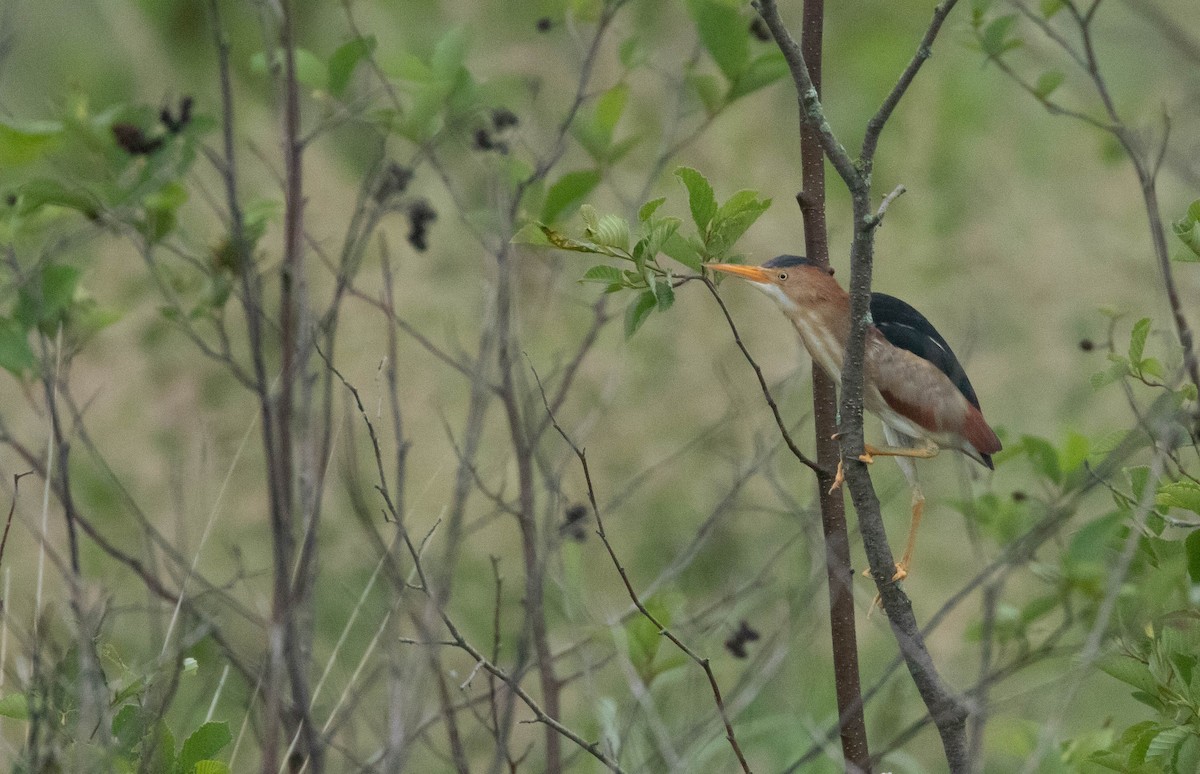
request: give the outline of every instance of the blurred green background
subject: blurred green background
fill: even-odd
[[[1134,319],[1153,319],[1151,347],[1167,353],[1175,344],[1134,174],[1109,138],[1072,120],[1051,115],[983,58],[970,25],[971,5],[960,4],[882,138],[873,180],[876,196],[905,185],[878,234],[874,288],[906,298],[934,322],[963,359],[989,419],[1010,446],[1028,433],[1062,446],[1071,434],[1100,442],[1132,422],[1122,390],[1093,388],[1113,309],[1119,350]],[[638,590],[651,589],[684,640],[712,659],[755,771],[783,771],[835,718],[814,481],[784,450],[757,386],[712,299],[697,282],[678,289],[675,306],[624,340],[620,296],[557,417],[587,455],[611,540]],[[75,493],[97,527],[134,556],[156,556],[129,512],[131,500],[211,580],[261,616],[269,610],[270,560],[262,466],[255,399],[166,319],[145,265],[125,234],[77,219],[50,224],[41,243],[14,242],[13,257],[29,266],[48,253],[81,269],[81,285],[119,319],[85,343],[68,375],[105,466],[75,443]],[[737,247],[751,264],[802,250],[796,95],[785,78],[730,105],[647,182],[661,149],[709,119],[695,95],[679,85],[684,67],[716,75],[684,2],[630,2],[599,49],[590,98],[624,79],[632,94],[615,134],[640,139],[585,199],[601,211],[634,216],[646,181],[672,214],[687,218],[686,198],[670,171],[680,164],[702,170],[722,199],[745,187],[775,201]],[[587,495],[570,450],[551,432],[538,448],[551,644],[578,648],[563,661],[565,721],[589,739],[622,737],[627,771],[733,771],[703,673],[662,646],[648,676],[628,650],[639,633],[619,620],[629,603],[600,541],[560,535],[564,511]],[[198,116],[219,118],[219,86],[207,4],[181,0],[4,4],[0,19],[0,119],[23,122],[194,98]],[[351,3],[358,29],[377,37],[377,64],[396,78],[455,26],[466,30],[468,72],[491,85],[486,101],[518,115],[510,158],[543,158],[575,89],[596,3],[411,1]],[[377,561],[348,503],[376,496],[347,472],[351,458],[366,472],[372,464],[362,420],[340,397],[315,603],[314,671],[337,658],[314,714],[323,722],[349,685],[328,766],[338,772],[370,760],[387,735],[386,653],[398,650],[417,676],[422,646],[373,639],[393,591],[377,584],[342,645],[336,645]],[[496,286],[496,264],[472,234],[504,235],[504,161],[472,146],[470,126],[437,140],[447,178],[420,164],[410,190],[437,209],[426,252],[412,249],[401,213],[380,225],[393,253],[397,312],[447,353],[474,357]],[[1104,2],[1094,35],[1119,110],[1152,143],[1170,116],[1171,138],[1159,182],[1164,217],[1179,218],[1200,189],[1200,76],[1189,0],[1156,1],[1178,41],[1131,2]],[[1005,535],[964,517],[964,503],[992,493],[1027,528],[1055,494],[1020,454],[988,475],[957,454],[920,464],[929,509],[906,589],[922,622],[1004,547]],[[1040,771],[1069,770],[1059,742],[1133,723],[1150,713],[1110,676],[1072,671],[1086,627],[1050,658],[992,686],[985,771],[1021,771],[1048,717],[1062,721]],[[851,150],[923,34],[933,5],[929,1],[830,3],[826,25],[824,102],[835,130]],[[400,400],[406,419],[408,529],[423,537],[443,518],[454,483],[470,383],[410,338],[400,336]],[[600,287],[576,281],[593,262],[572,253],[517,247],[515,320],[528,411],[538,408],[530,369],[551,378],[570,359],[589,326]],[[315,249],[338,250],[366,171],[381,157],[407,163],[417,146],[353,116],[316,135],[305,154],[310,292],[326,298],[333,284]],[[476,643],[490,643],[495,590],[490,555],[503,576],[501,630],[508,649],[521,632],[523,564],[515,522],[478,491],[468,503],[465,538],[449,611]],[[232,50],[244,200],[280,199],[279,110],[269,80],[251,66],[273,17],[270,4],[222,3]],[[105,602],[102,657],[111,682],[153,672],[171,611],[87,540],[82,545],[88,592]],[[761,295],[731,282],[721,292],[806,449],[811,447],[809,360],[786,321]],[[383,414],[386,318],[361,300],[347,300],[336,363],[375,419]],[[5,619],[24,632],[33,622],[42,481],[23,480],[5,560]],[[1105,492],[1092,494],[1061,535],[1001,589],[1001,618],[1048,592],[1060,552],[1083,525],[1113,509]],[[928,641],[949,684],[964,689],[979,676],[978,594],[954,611]],[[220,242],[218,175],[198,162],[172,240],[201,256]],[[191,729],[205,716],[222,673],[221,655],[201,641],[166,718]],[[47,426],[36,383],[5,374],[0,409],[7,435],[44,451]],[[871,740],[881,746],[925,711],[906,675],[898,674],[866,711]],[[511,499],[516,483],[501,406],[489,405],[475,471],[490,490]],[[354,35],[340,2],[297,5],[297,41],[323,60]],[[863,578],[857,587],[863,684],[870,685],[897,652],[884,615],[868,615],[875,589]],[[305,126],[377,110],[381,92],[361,65],[345,105],[305,89]],[[938,736],[928,727],[886,758],[881,771],[942,771]],[[907,523],[908,493],[894,464],[873,467],[894,546]],[[848,279],[848,197],[829,173],[832,258],[843,285]],[[435,721],[411,743],[409,771],[449,771],[444,733]],[[0,171],[5,190],[47,173],[70,180],[80,159],[55,155]],[[212,716],[240,728],[256,687],[231,677]],[[1024,73],[1068,66],[1030,29],[1013,60]],[[63,579],[49,569],[42,616],[52,629],[70,630]],[[29,676],[28,642],[13,633],[3,667],[6,694]],[[214,607],[234,646],[257,659],[263,632]],[[415,719],[437,718],[438,704],[427,675],[403,685]],[[0,718],[0,758],[18,761],[28,724]],[[541,771],[541,728],[518,724],[512,749],[534,748],[520,770]],[[742,661],[721,645],[744,619],[763,635]],[[1059,623],[1057,616],[997,645],[997,657],[1012,657]],[[1093,113],[1097,102],[1074,71],[1055,96]],[[380,291],[379,249],[367,248],[357,286],[374,298]],[[1181,263],[1176,278],[1194,326],[1200,272]],[[472,661],[447,647],[442,653],[452,691],[472,673]],[[487,768],[492,739],[476,725],[465,742],[475,768]],[[282,225],[273,220],[259,247],[266,272],[278,264]],[[552,176],[596,165],[572,138]],[[617,47],[638,40],[647,64],[627,72]],[[66,545],[61,516],[51,505],[49,545],[61,555]],[[250,771],[258,754],[251,729],[233,768]],[[3,479],[28,467],[9,447],[0,449]],[[567,744],[574,771],[600,768]],[[838,770],[837,751],[803,770]],[[801,3],[784,2],[783,15],[797,29]],[[1082,681],[1070,707],[1059,706],[1066,684]],[[852,538],[855,566],[867,565]]]

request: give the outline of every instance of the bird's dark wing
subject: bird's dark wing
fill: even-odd
[[[893,346],[906,350],[930,362],[946,375],[964,396],[976,409],[980,408],[977,396],[964,370],[947,342],[926,318],[912,306],[897,298],[883,293],[872,293],[870,308],[873,324]]]

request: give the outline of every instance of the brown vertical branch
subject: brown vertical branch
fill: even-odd
[[[835,686],[842,748],[846,770],[870,771],[870,758],[860,686],[850,552],[843,493],[832,490],[833,476],[828,472],[835,469],[838,461],[836,388],[833,380],[819,368],[813,368],[814,429],[818,463],[817,480],[825,552]],[[797,198],[803,216],[806,255],[823,266],[830,267],[825,201],[825,156],[815,132],[801,115],[800,126],[800,147],[803,187]],[[800,43],[813,85],[819,97],[821,92],[824,1],[805,0]]]
[[[534,461],[530,435],[519,407],[514,374],[512,317],[513,287],[511,254],[506,244],[498,253],[497,319],[498,323],[497,350],[501,382],[500,395],[505,411],[518,476],[519,510],[518,518],[525,571],[525,601],[527,630],[531,638],[543,696],[543,705],[547,714],[556,720],[560,719],[560,686],[554,671],[546,623],[544,604],[543,557],[539,554],[540,543],[534,492]],[[559,735],[549,728],[546,732],[546,771],[552,774],[562,771],[561,743]]]
[[[884,212],[871,212],[871,170],[876,144],[884,125],[930,52],[931,44],[956,0],[944,0],[937,8],[917,51],[867,127],[860,159],[853,161],[830,127],[801,49],[782,22],[775,0],[755,0],[755,4],[786,60],[796,88],[801,116],[851,193],[853,214],[853,238],[851,248],[851,328],[842,376],[842,391],[839,414],[841,455],[845,462],[846,482],[856,509],[869,563],[900,650],[911,675],[938,728],[951,772],[966,770],[965,706],[940,678],[926,648],[906,594],[890,580],[895,567],[882,520],[880,506],[865,464],[856,459],[863,447],[863,411],[864,345],[869,322],[869,304],[875,230]]]
[[[311,587],[315,563],[306,568],[306,577],[299,580],[293,591],[291,567],[295,551],[294,479],[295,475],[295,443],[293,435],[295,400],[294,389],[304,365],[299,361],[301,304],[298,287],[302,282],[303,218],[304,200],[299,91],[295,57],[294,10],[290,0],[281,3],[280,42],[284,57],[283,88],[284,93],[283,126],[285,180],[284,251],[280,272],[281,375],[278,402],[278,444],[269,463],[276,466],[281,507],[275,510],[272,528],[275,573],[271,641],[273,656],[276,636],[282,636],[281,653],[291,687],[293,707],[299,718],[303,751],[315,774],[323,772],[323,752],[319,732],[311,717],[305,650],[299,638],[298,622],[306,600],[299,588]],[[315,534],[318,528],[315,508],[309,530]]]

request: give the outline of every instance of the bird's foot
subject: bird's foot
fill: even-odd
[[[902,581],[907,578],[908,574],[907,565],[902,562],[895,564],[895,571],[890,580],[893,583]],[[874,578],[873,574],[870,567],[862,571],[862,576],[868,578]]]
[[[839,489],[844,481],[844,474],[843,463],[841,459],[839,459],[833,483],[828,491],[828,494],[833,494],[838,489]]]
[[[866,464],[873,464],[874,460],[874,457],[871,453],[864,451],[864,453],[859,455],[857,458],[860,461]]]

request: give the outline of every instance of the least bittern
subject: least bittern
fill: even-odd
[[[892,580],[900,580],[907,576],[925,503],[913,459],[934,457],[942,448],[958,450],[986,467],[993,468],[991,455],[1001,450],[1001,442],[981,414],[978,398],[965,372],[946,341],[923,315],[899,298],[873,292],[870,303],[871,323],[865,345],[863,406],[882,420],[887,446],[865,445],[861,460],[870,463],[874,456],[894,456],[912,489],[912,517],[904,552]],[[850,329],[850,297],[827,271],[808,258],[784,254],[758,267],[732,264],[710,264],[707,268],[740,276],[771,297],[793,323],[814,362],[840,386],[845,351]]]

